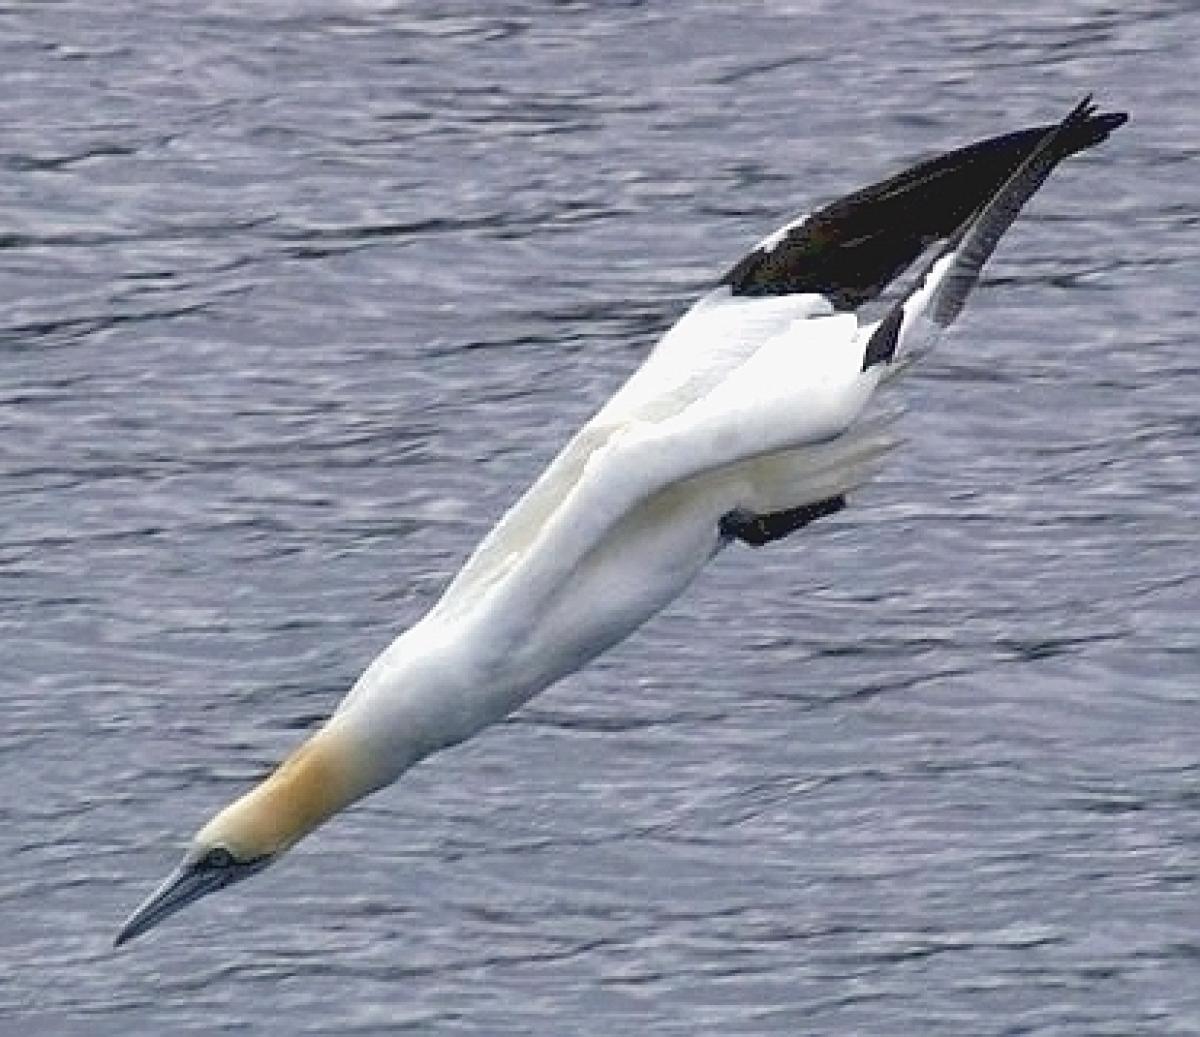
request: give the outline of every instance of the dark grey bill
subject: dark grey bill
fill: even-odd
[[[114,946],[118,946],[140,935],[180,909],[208,894],[249,876],[269,864],[269,857],[244,862],[236,860],[225,848],[217,848],[198,856],[190,854],[144,902],[131,914],[115,937]]]

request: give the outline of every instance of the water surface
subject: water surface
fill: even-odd
[[[1197,121],[1200,20],[1190,4],[1018,3],[961,13],[936,3],[574,4],[150,3],[67,2],[0,7],[0,351],[0,653],[0,924],[4,1029],[60,1034],[221,1033],[1122,1035],[1200,1033],[1200,754],[1198,605]],[[114,927],[170,866],[198,823],[262,772],[326,714],[375,651],[428,607],[478,538],[699,290],[781,220],[946,146],[1059,117],[1088,90],[1134,118],[1107,146],[1066,164],[1012,233],[950,341],[904,383],[906,449],[850,509],[769,550],[728,550],[683,598],[631,640],[481,738],[433,760],[303,844],[287,862],[114,954]]]

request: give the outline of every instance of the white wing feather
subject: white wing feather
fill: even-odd
[[[723,509],[760,504],[759,497],[787,498],[762,486],[784,473],[793,483],[822,470],[820,451],[806,457],[800,451],[835,439],[858,416],[879,379],[878,368],[861,372],[861,348],[856,349],[857,321],[848,313],[798,321],[770,338],[705,395],[663,420],[635,418],[607,429],[582,459],[567,450],[546,475],[552,485],[538,484],[501,524],[509,529],[503,545],[514,549],[503,561],[493,556],[488,592],[528,609],[549,598],[567,574],[602,541],[608,531],[642,502],[682,482],[706,475],[720,479],[727,493],[712,496],[713,526]],[[833,494],[866,477],[856,467],[842,478],[833,475],[826,479]],[[589,424],[575,441],[599,433]],[[498,540],[480,549],[491,552],[499,546]],[[758,459],[761,467],[738,467]],[[748,499],[730,498],[732,490]]]
[[[810,318],[833,313],[828,301],[816,294],[755,298],[733,297],[725,286],[706,294],[664,335],[647,359],[605,406],[576,434],[520,500],[502,518],[459,572],[436,608],[443,614],[469,604],[479,593],[505,576],[528,550],[542,528],[582,478],[585,466],[596,452],[635,421],[656,422],[677,414],[709,393],[729,375],[780,335],[805,330]],[[805,349],[804,341],[792,339],[792,348]],[[749,410],[749,400],[740,401],[738,409]]]
[[[647,359],[593,419],[598,424],[615,424],[635,418],[650,419],[666,417],[705,395],[772,338],[805,319],[834,313],[827,299],[815,294],[755,297],[734,297],[727,286],[707,292],[662,338]]]

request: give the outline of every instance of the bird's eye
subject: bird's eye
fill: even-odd
[[[230,867],[236,862],[231,852],[226,847],[216,847],[211,850],[203,857],[201,862],[204,867],[215,869],[224,869]]]

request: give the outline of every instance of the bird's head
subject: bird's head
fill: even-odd
[[[196,835],[182,862],[124,923],[114,942],[119,945],[138,936],[188,904],[262,870],[322,822],[373,787],[356,762],[357,755],[345,734],[330,724],[308,740],[260,784],[220,811]]]

